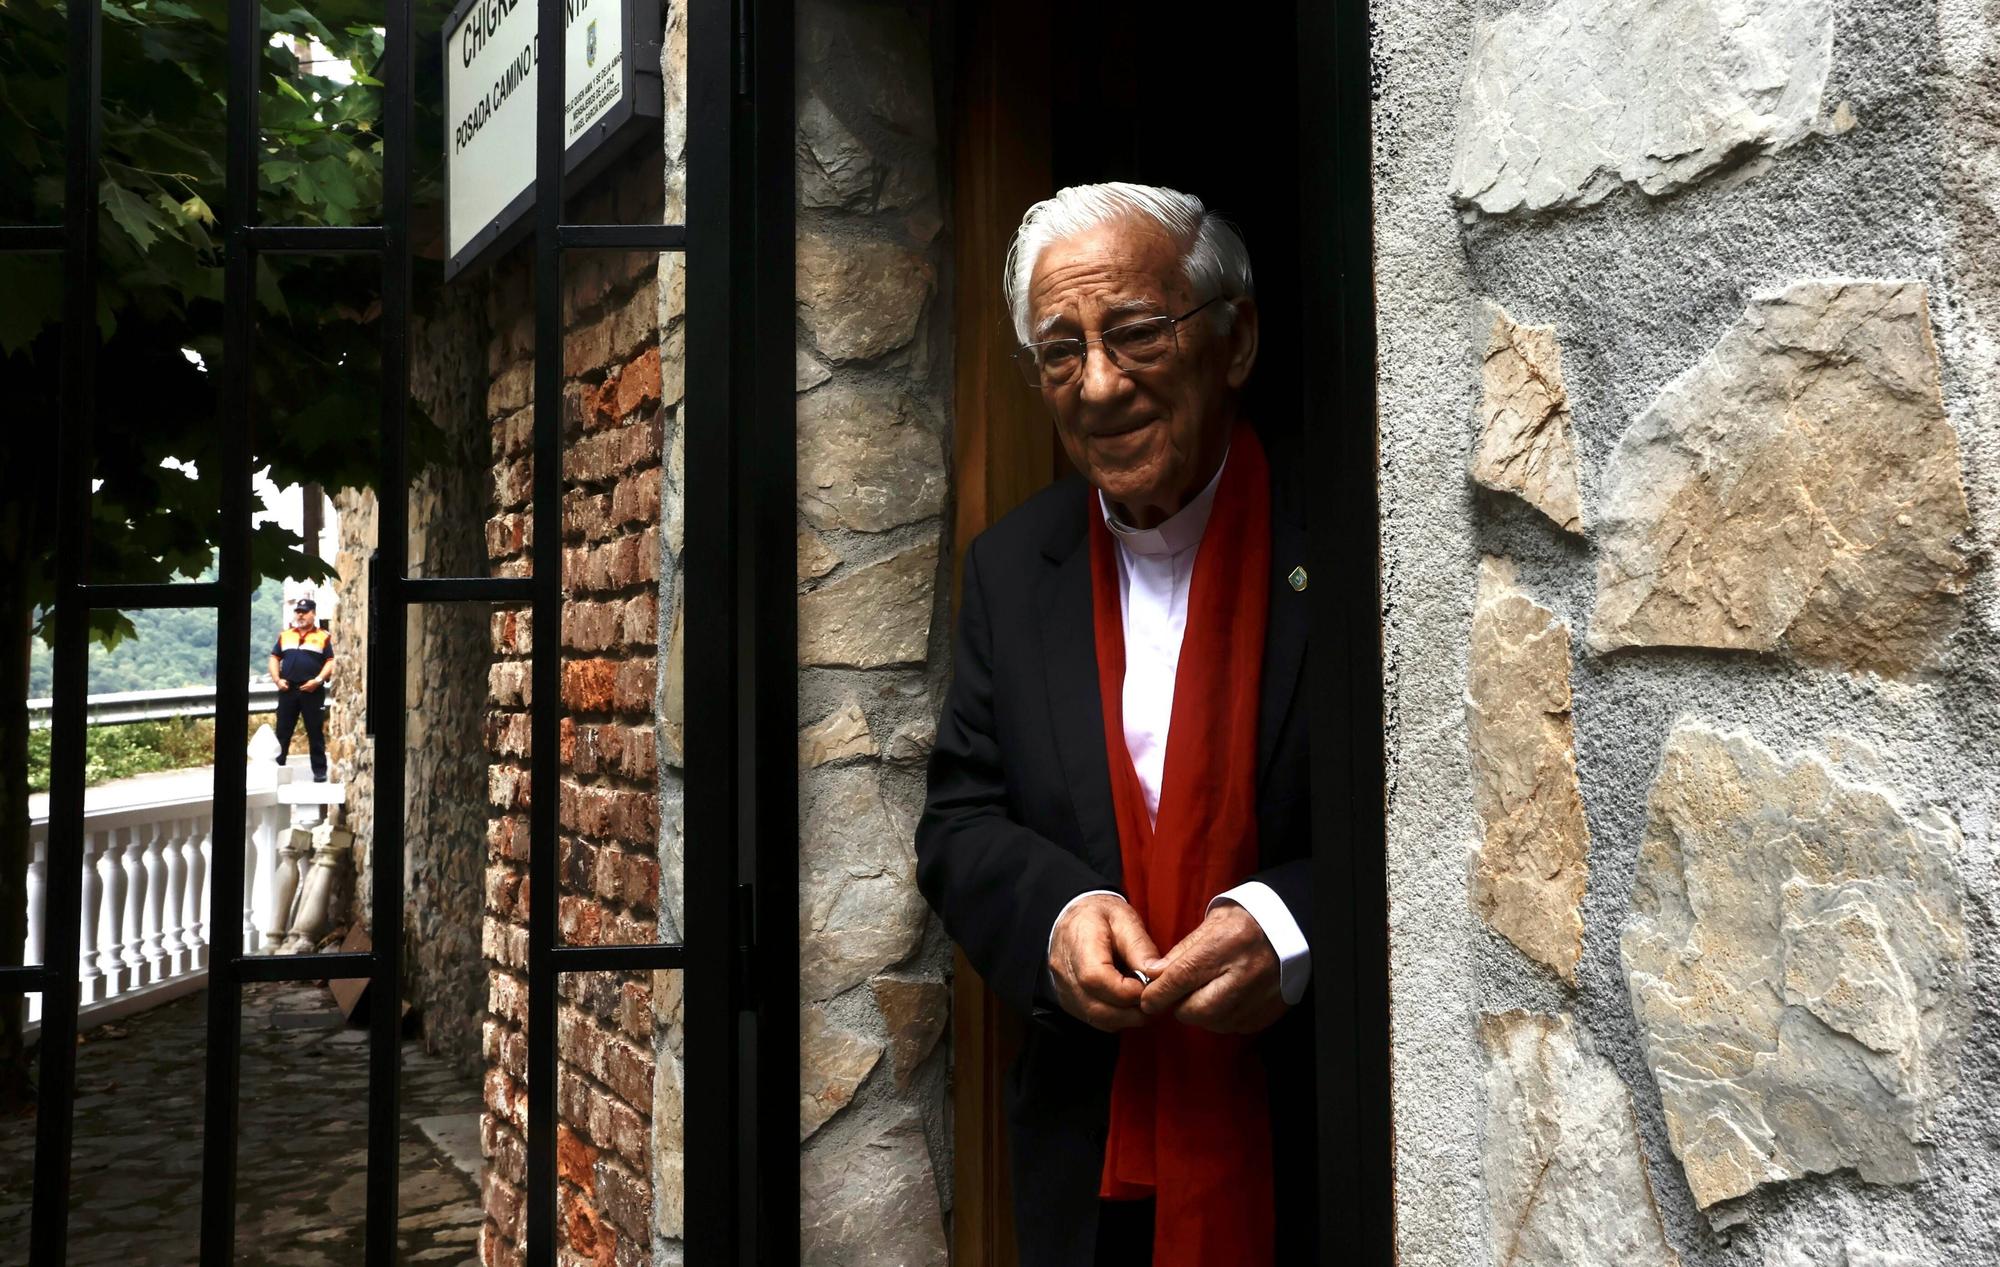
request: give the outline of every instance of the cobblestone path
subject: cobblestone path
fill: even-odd
[[[244,987],[235,1262],[241,1267],[355,1267],[362,1262],[366,1179],[367,1031],[344,1026],[330,993],[315,985],[253,984]],[[190,1267],[198,1258],[206,991],[202,992],[85,1034],[79,1052],[70,1224],[71,1267]],[[476,1264],[481,1213],[476,1187],[479,1086],[406,1041],[403,1050],[399,1264]],[[0,1123],[0,1264],[26,1263],[35,1121],[31,1116]]]

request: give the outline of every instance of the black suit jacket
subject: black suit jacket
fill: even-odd
[[[919,887],[970,961],[1004,1002],[1033,1021],[1006,1088],[1019,1244],[1024,1267],[1090,1267],[1094,1255],[1099,1181],[1118,1040],[1062,1013],[1042,991],[1049,933],[1062,907],[1082,891],[1123,888],[1095,651],[1087,514],[1098,512],[1086,484],[1074,475],[1042,491],[973,541],[966,559],[953,680],[930,761],[927,803],[916,834]],[[1301,675],[1307,639],[1307,599],[1286,578],[1306,557],[1302,507],[1274,458],[1270,607],[1261,692],[1258,755],[1259,870],[1251,876],[1272,886],[1310,938],[1308,726]],[[1315,1188],[1312,988],[1303,1000],[1258,1039],[1271,1093],[1280,1263],[1312,1263]]]

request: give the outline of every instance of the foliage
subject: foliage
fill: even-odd
[[[216,614],[210,610],[155,609],[129,613],[133,634],[110,649],[94,648],[90,656],[87,687],[89,694],[209,686],[216,684]],[[262,677],[275,633],[286,625],[280,583],[265,580],[252,596],[250,653],[244,671],[246,677]],[[31,650],[28,696],[45,697],[52,695],[53,657],[49,647],[38,641]]]
[[[91,576],[100,581],[163,581],[208,569],[219,537],[222,481],[193,475],[226,469],[221,391],[224,254],[216,217],[225,200],[227,0],[104,0],[100,249],[97,319],[101,338],[93,460]],[[259,256],[256,263],[252,462],[281,485],[312,481],[329,488],[370,485],[377,457],[380,349],[380,269],[370,256]],[[353,225],[379,220],[382,184],[380,5],[373,0],[318,0],[310,9],[265,1],[263,32],[286,37],[261,50],[256,219],[276,225]],[[0,254],[0,377],[10,414],[43,424],[13,427],[22,445],[0,476],[8,491],[38,502],[22,541],[0,542],[0,553],[19,560],[28,598],[45,614],[53,587],[48,482],[55,463],[48,420],[58,416],[61,269],[55,259]],[[56,0],[0,0],[0,223],[58,223],[64,200],[66,16]],[[324,579],[328,569],[275,524],[254,528],[250,563],[260,576]],[[109,643],[134,632],[130,618],[105,612],[94,630]],[[413,415],[418,463],[436,446],[422,418]],[[315,39],[326,54],[301,60]]]
[[[176,718],[89,728],[85,740],[85,786],[92,786],[142,773],[203,767],[213,763],[215,727],[213,719]],[[50,779],[51,731],[30,732],[28,783],[30,792],[48,792]],[[250,732],[254,734],[259,725],[276,722],[273,715],[265,714],[249,718]]]

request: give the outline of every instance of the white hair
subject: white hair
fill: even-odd
[[[1136,217],[1160,227],[1182,248],[1182,270],[1198,304],[1220,297],[1231,300],[1253,296],[1252,270],[1247,250],[1234,225],[1206,208],[1199,198],[1170,189],[1122,182],[1071,186],[1030,207],[1011,241],[1002,284],[1017,337],[1022,344],[1030,341],[1029,284],[1040,254],[1048,245],[1114,220]],[[1216,328],[1226,330],[1234,323],[1235,309],[1228,304],[1213,309]]]

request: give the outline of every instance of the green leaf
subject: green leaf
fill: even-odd
[[[159,238],[154,229],[164,227],[151,206],[123,185],[114,181],[103,181],[101,189],[100,201],[141,252],[146,250]]]

